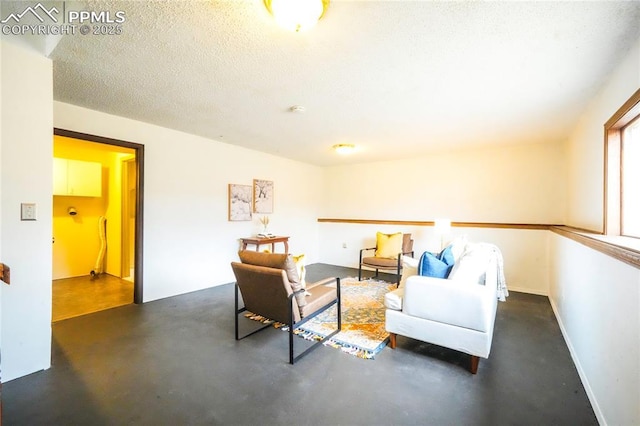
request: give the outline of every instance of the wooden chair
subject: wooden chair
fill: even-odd
[[[375,269],[375,276],[372,278],[378,278],[379,270],[388,271],[396,271],[396,284],[399,284],[402,272],[402,256],[405,255],[414,256],[413,245],[413,240],[410,233],[402,234],[402,247],[400,252],[393,258],[387,257],[371,256],[365,257],[364,254],[368,251],[372,251],[377,252],[379,246],[368,248],[364,248],[360,250],[359,261],[359,274],[358,279],[362,281],[362,268],[365,267]]]
[[[316,348],[325,341],[338,333],[341,327],[340,278],[325,279],[307,286],[310,295],[305,295],[305,290],[297,278],[297,272],[291,255],[241,251],[240,256],[242,263],[232,262],[231,265],[236,278],[235,291],[235,339],[240,340],[272,325],[268,324],[240,337],[238,315],[247,311],[284,324],[289,328],[289,363],[292,364]],[[337,329],[299,354],[294,356],[294,330],[300,327],[308,321],[334,305],[337,305]],[[239,291],[245,306],[239,307]],[[334,282],[336,286],[327,286]]]

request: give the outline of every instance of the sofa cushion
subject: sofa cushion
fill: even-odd
[[[404,288],[407,279],[411,276],[418,275],[418,271],[417,271],[419,260],[408,256],[402,256],[402,276],[398,288]]]
[[[297,268],[292,256],[289,254],[274,253],[254,252],[256,251],[243,250],[238,253],[241,261],[243,263],[259,266],[263,266],[272,268],[285,270],[293,292],[303,289],[303,287],[298,276]],[[297,293],[295,297],[299,307],[301,308],[306,305],[305,292]]]
[[[448,244],[451,248],[454,260],[454,264],[457,263],[462,256],[465,250],[468,243],[468,237],[466,234],[459,236],[454,239]]]
[[[446,280],[421,276],[415,276],[408,279],[404,292],[403,305],[403,313],[414,317],[483,332],[489,331],[492,326],[497,302],[495,288],[468,284],[457,280]]]
[[[389,309],[401,311],[402,309],[402,304],[404,293],[404,288],[399,288],[385,294],[384,303],[385,307]]]
[[[468,244],[467,248],[458,262],[454,266],[448,278],[464,282],[484,285],[486,270],[490,260],[490,252],[475,244]]]
[[[390,268],[394,269],[398,267],[398,262],[397,258],[391,258],[369,257],[365,257],[361,260],[367,266],[371,267]]]
[[[454,265],[454,260],[451,246],[449,246],[437,255],[430,252],[424,252],[420,259],[418,267],[418,275],[440,278],[447,278]]]
[[[316,312],[317,310],[331,302],[337,298],[337,289],[334,287],[319,285],[314,287],[310,296],[306,297],[307,303],[300,310],[301,317],[304,318]]]
[[[398,254],[402,252],[403,235],[402,233],[386,234],[377,231],[376,238],[376,249],[375,256],[383,258],[397,258]]]

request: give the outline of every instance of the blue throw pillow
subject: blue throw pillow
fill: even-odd
[[[452,249],[452,246],[447,246],[438,256],[439,259],[449,266],[449,273],[452,268],[455,262],[455,260]],[[448,272],[447,275],[448,277]]]
[[[418,267],[418,274],[420,275],[439,278],[447,278],[454,264],[454,258],[450,245],[437,255],[430,252],[424,252],[420,259]]]

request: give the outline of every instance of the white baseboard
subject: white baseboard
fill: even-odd
[[[551,297],[549,297],[550,303],[555,316],[560,328],[562,334],[580,378],[598,421],[600,425],[606,426],[607,423],[599,406],[589,382],[588,378],[581,365],[573,347],[558,311],[557,307]]]
[[[508,290],[511,291],[524,293],[537,295],[546,296],[548,297],[548,293],[544,291],[541,291],[533,290],[529,288],[510,286],[508,286]]]

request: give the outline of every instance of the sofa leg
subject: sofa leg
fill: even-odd
[[[390,341],[389,345],[391,349],[395,349],[396,347],[396,334],[394,333],[390,333]]]
[[[470,366],[470,371],[472,374],[476,374],[478,369],[480,357],[471,355]]]

